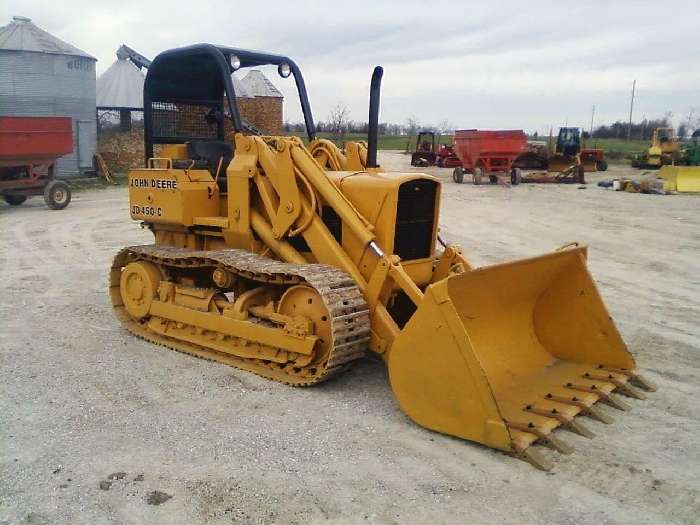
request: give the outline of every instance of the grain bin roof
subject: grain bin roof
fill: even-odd
[[[282,94],[262,72],[258,70],[252,70],[242,79],[242,83],[246,88],[251,96],[258,97],[266,97],[283,98]]]
[[[73,46],[57,38],[33,24],[29,18],[19,16],[15,16],[9,24],[0,28],[0,50],[8,50],[33,52],[79,56],[96,60],[96,58]]]
[[[234,91],[236,98],[254,98],[254,96],[250,94],[249,90],[247,88],[241,80],[241,79],[237,77],[235,73],[231,74]]]
[[[133,63],[123,58],[119,58],[97,79],[97,95],[96,104],[98,108],[120,108],[143,109],[143,97],[144,75]]]

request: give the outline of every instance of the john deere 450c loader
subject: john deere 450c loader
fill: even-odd
[[[370,129],[367,145],[356,144],[342,152],[316,140],[310,105],[300,70],[288,57],[210,45],[197,45],[163,52],[153,60],[143,88],[147,168],[129,172],[130,214],[154,233],[153,245],[126,247],[116,255],[111,271],[110,294],[116,315],[127,329],[146,340],[189,354],[225,363],[293,386],[314,385],[340,373],[368,349],[382,356],[387,365],[392,388],[401,408],[420,425],[508,452],[545,469],[549,464],[531,445],[541,442],[567,454],[571,449],[553,435],[559,427],[588,436],[592,435],[574,416],[584,415],[608,422],[597,401],[622,409],[616,393],[642,397],[633,385],[650,388],[637,374],[633,360],[608,313],[586,266],[586,248],[572,245],[541,256],[475,269],[455,245],[445,245],[437,234],[441,186],[435,177],[418,173],[385,173],[377,164],[377,130],[381,68],[375,68],[370,95]],[[231,79],[232,70],[274,64],[282,77],[294,77],[311,146],[296,137],[245,135]]]

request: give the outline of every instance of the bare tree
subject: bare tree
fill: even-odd
[[[340,140],[348,129],[350,110],[342,103],[337,103],[335,107],[331,109],[327,121],[327,129],[332,133],[334,140]]]
[[[405,130],[408,137],[405,150],[407,152],[411,150],[411,143],[413,136],[417,134],[419,126],[420,125],[418,119],[412,115],[406,119],[406,123]]]
[[[690,107],[686,121],[682,125],[686,129],[688,134],[692,134],[700,125],[700,116],[698,116],[697,108],[693,107]],[[679,137],[680,135],[680,126],[679,128]]]
[[[406,119],[406,132],[409,137],[416,134],[420,125],[419,120],[415,116],[411,116]]]
[[[437,128],[438,135],[440,136],[453,134],[454,130],[454,125],[446,119],[444,119],[438,123]]]

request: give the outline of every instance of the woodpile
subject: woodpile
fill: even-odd
[[[278,135],[282,133],[283,115],[283,99],[279,98],[258,96],[254,98],[242,99],[244,98],[237,99],[241,117],[249,122],[254,126],[269,135]]]
[[[98,137],[98,152],[104,160],[110,172],[115,173],[125,173],[130,169],[144,166],[144,151],[143,128],[132,128],[132,130],[124,132],[115,130],[101,132]]]

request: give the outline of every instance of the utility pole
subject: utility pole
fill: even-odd
[[[631,135],[632,118],[633,112],[633,107],[635,95],[636,79],[633,82],[631,98],[630,106],[629,123],[627,133],[627,139],[629,142]]]
[[[592,111],[590,125],[590,132],[591,138],[593,135],[593,129],[595,110],[595,105],[592,106]]]

